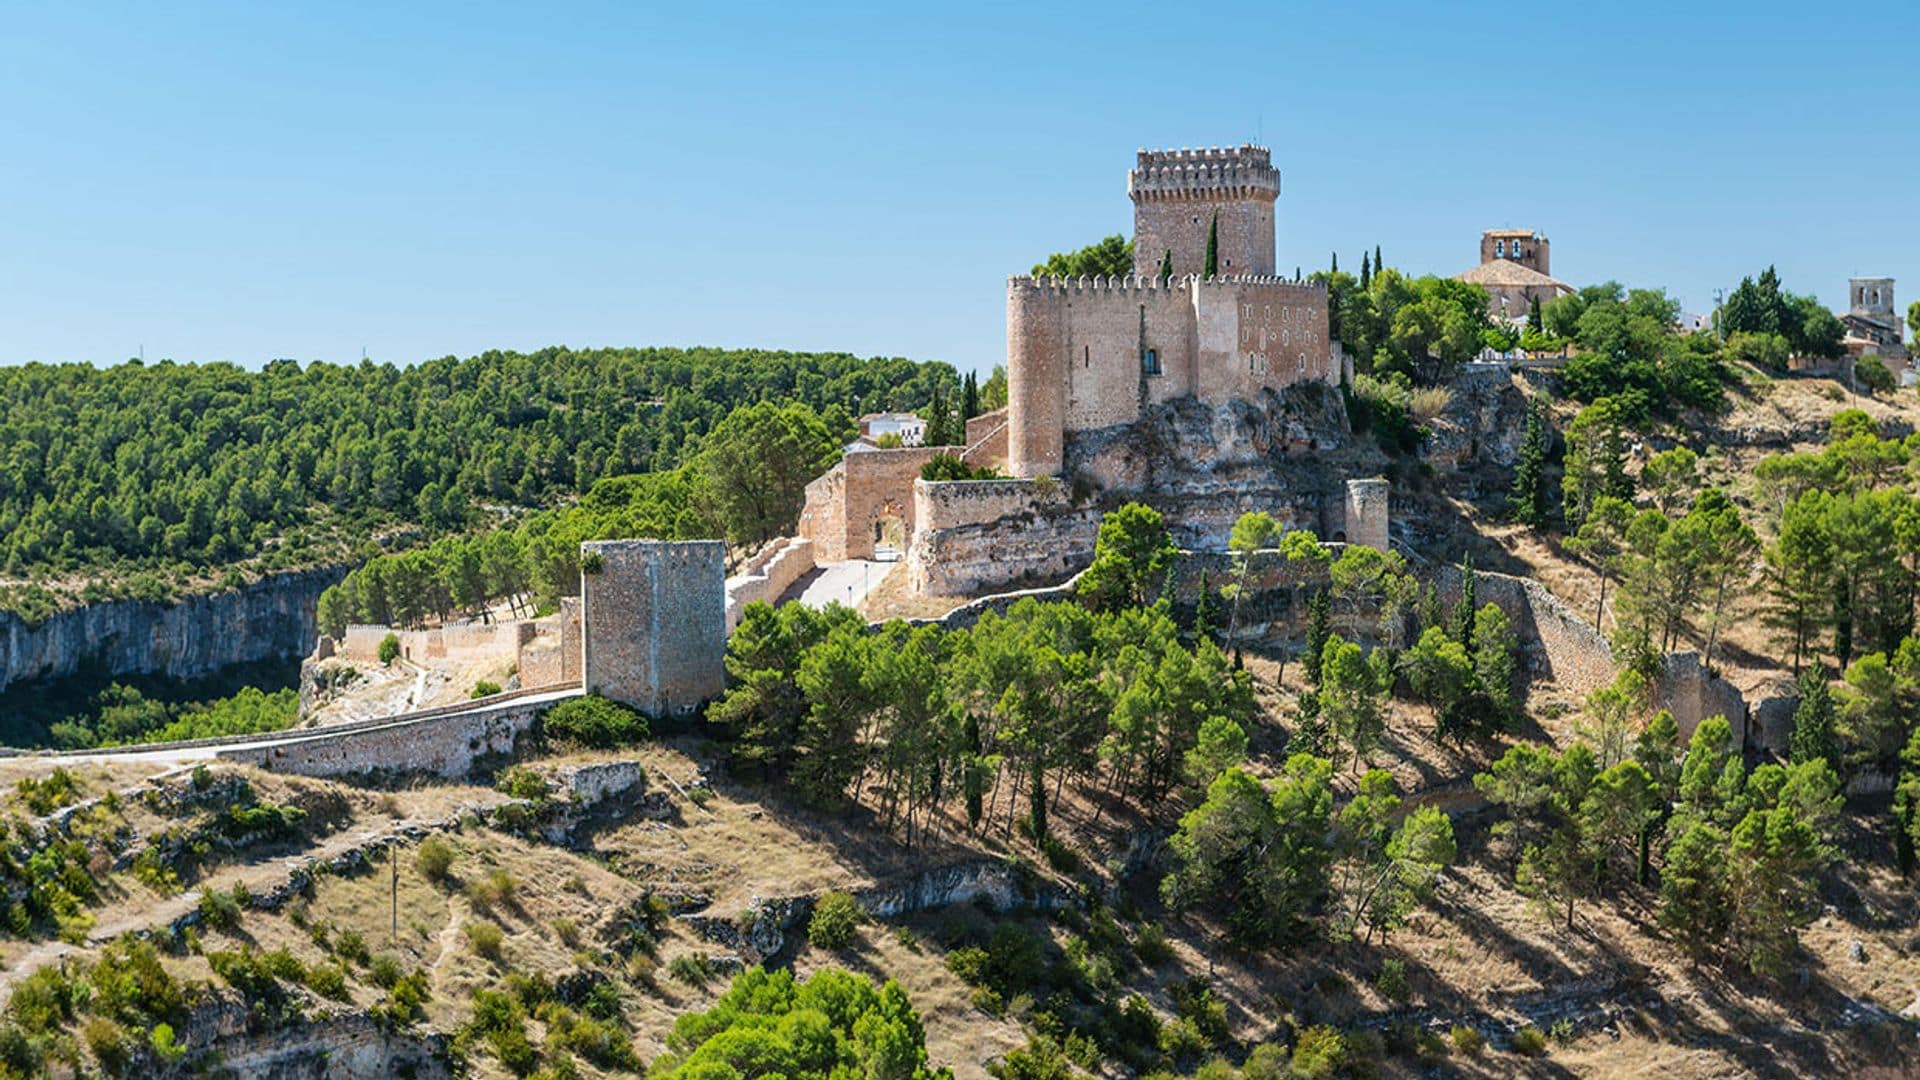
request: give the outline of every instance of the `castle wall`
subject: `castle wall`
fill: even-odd
[[[1016,477],[1057,474],[1063,465],[1067,435],[1131,423],[1145,406],[1193,396],[1210,405],[1257,398],[1260,390],[1314,380],[1336,385],[1340,377],[1327,333],[1327,295],[1321,287],[1268,278],[1158,281],[1151,278],[1012,279],[1009,284],[1009,466]],[[1149,349],[1156,355],[1159,373],[1150,373],[1144,360]]]
[[[1007,411],[1004,407],[969,419],[966,423],[966,450],[962,457],[963,462],[974,468],[990,467],[1003,471],[1007,468],[1009,440]]]
[[[743,609],[753,602],[774,603],[802,577],[816,567],[813,555],[813,541],[798,537],[777,540],[747,565],[745,572],[726,579],[726,627],[729,634],[737,626]]]
[[[685,714],[719,694],[724,687],[725,615],[724,546],[720,541],[631,541],[590,541],[582,544],[583,673],[586,688],[655,717]],[[597,556],[596,571],[586,572]]]
[[[808,485],[797,534],[812,541],[815,561],[824,563],[873,558],[877,527],[883,517],[900,517],[910,531],[913,525],[912,485],[923,465],[937,455],[956,453],[953,447],[915,447],[856,451],[846,455],[833,468]]]
[[[277,772],[316,777],[423,774],[452,779],[468,776],[478,758],[512,755],[537,718],[555,699],[549,694],[506,696],[497,703],[473,707],[466,703],[383,721],[322,729],[310,737],[293,736],[283,741],[246,743],[217,751],[217,757]]]

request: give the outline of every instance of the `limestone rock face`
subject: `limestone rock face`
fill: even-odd
[[[85,661],[97,660],[106,675],[150,674],[182,679],[203,677],[235,664],[300,658],[313,647],[317,634],[317,604],[320,593],[343,578],[348,567],[341,565],[272,575],[240,588],[191,597],[172,604],[127,600],[101,602],[57,613],[33,627],[12,613],[0,612],[0,693],[19,683],[73,675]]]
[[[1424,460],[1438,468],[1456,469],[1479,461],[1510,467],[1516,463],[1525,434],[1527,399],[1504,366],[1493,368],[1470,368],[1451,383],[1453,398],[1442,414],[1427,425],[1431,434],[1419,451]]]

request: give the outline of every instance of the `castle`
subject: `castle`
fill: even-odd
[[[1267,510],[1291,525],[1385,545],[1386,495],[1361,481],[1359,491],[1311,490],[1272,473],[1272,453],[1334,448],[1345,440],[1346,422],[1337,391],[1345,375],[1343,354],[1330,335],[1325,287],[1277,276],[1275,210],[1281,180],[1266,147],[1139,150],[1127,181],[1134,212],[1134,267],[1125,277],[1009,278],[1007,285],[1008,406],[968,420],[964,446],[861,449],[809,485],[796,536],[763,550],[730,586],[736,602],[778,590],[819,564],[874,557],[876,538],[895,529],[907,537],[908,591],[921,595],[963,594],[1028,581],[1057,580],[1091,558],[1101,498],[1144,497],[1164,504],[1177,539],[1195,547],[1221,548],[1235,516],[1249,509]],[[929,482],[918,477],[923,463],[941,453],[1007,473],[1008,479]],[[1148,442],[1169,438],[1159,457],[1139,451]],[[1156,470],[1188,470],[1168,486]]]
[[[1008,281],[1007,320],[1008,359],[1007,468],[1017,478],[1059,474],[1067,442],[1075,434],[1130,423],[1149,405],[1190,397],[1208,405],[1257,398],[1261,390],[1315,380],[1338,386],[1341,370],[1330,343],[1326,289],[1276,277],[1274,210],[1281,180],[1266,148],[1245,145],[1222,149],[1139,151],[1127,185],[1135,208],[1134,271],[1129,277],[1075,279],[1014,277]],[[1209,245],[1214,251],[1214,274],[1205,275]]]

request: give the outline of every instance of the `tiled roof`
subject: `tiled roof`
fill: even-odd
[[[1547,275],[1507,259],[1494,259],[1457,275],[1455,279],[1484,286],[1553,288],[1572,292],[1571,287]]]

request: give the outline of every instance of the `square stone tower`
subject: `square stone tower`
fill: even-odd
[[[1894,321],[1897,317],[1894,294],[1894,278],[1849,278],[1850,314],[1885,321]]]
[[[726,639],[724,545],[719,541],[668,542],[645,540],[590,541],[582,544],[582,665],[585,688],[656,718],[687,715],[723,692]]]
[[[1550,241],[1536,230],[1522,229],[1495,229],[1483,231],[1480,243],[1480,263],[1485,264],[1500,258],[1529,268],[1550,277]]]
[[[1129,193],[1135,205],[1135,274],[1144,277],[1156,277],[1169,254],[1174,277],[1204,274],[1207,242],[1217,223],[1218,276],[1272,276],[1275,272],[1274,204],[1280,191],[1280,173],[1272,166],[1268,148],[1244,145],[1230,148],[1163,150],[1138,150],[1136,166],[1129,172]]]

